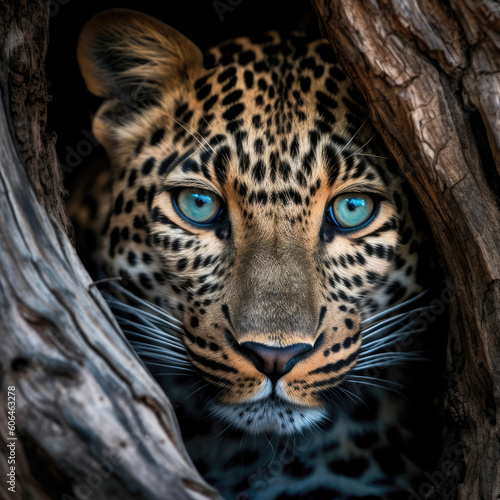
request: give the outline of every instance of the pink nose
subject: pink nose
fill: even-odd
[[[302,355],[313,349],[311,345],[302,343],[283,347],[270,347],[261,343],[251,342],[245,342],[240,345],[247,353],[255,366],[258,370],[268,376],[273,383],[277,382],[280,378],[291,370],[296,362],[306,357]]]

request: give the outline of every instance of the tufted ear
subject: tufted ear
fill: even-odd
[[[191,77],[202,67],[203,57],[198,47],[177,31],[152,17],[132,10],[122,9],[111,9],[96,15],[86,24],[79,38],[77,52],[80,68],[89,91],[98,96],[106,98],[113,98],[133,103],[154,99],[155,95],[162,87],[179,85],[187,78]]]

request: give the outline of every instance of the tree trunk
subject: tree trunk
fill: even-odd
[[[426,474],[427,480],[412,498],[500,499],[500,241],[500,224],[498,171],[500,166],[500,6],[492,0],[452,0],[445,2],[428,0],[314,0],[324,36],[329,39],[341,62],[368,102],[372,120],[397,160],[425,210],[445,265],[451,296],[451,322],[447,371],[450,389],[446,398],[459,435],[454,440],[454,429],[448,429],[447,443],[439,466]],[[456,467],[463,460],[463,469]]]
[[[69,238],[70,225],[64,212],[62,178],[54,147],[54,139],[44,133],[48,97],[44,71],[49,13],[49,0],[11,2],[1,0],[0,5],[0,93],[2,101],[0,112],[0,309],[2,323],[0,441],[0,468],[2,497],[44,499],[52,498],[133,499],[211,499],[220,498],[196,472],[184,448],[171,404],[128,344],[99,293],[88,288],[91,280],[77,257]]]

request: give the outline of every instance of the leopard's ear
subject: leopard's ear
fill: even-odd
[[[78,42],[77,54],[80,68],[89,91],[100,97],[118,99],[122,101],[137,102],[154,99],[161,88],[180,85],[187,79],[194,77],[202,67],[203,57],[198,47],[176,30],[150,16],[129,9],[113,9],[102,12],[90,19],[83,29]]]

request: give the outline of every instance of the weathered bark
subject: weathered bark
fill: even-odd
[[[441,462],[435,471],[428,471],[429,475],[444,473],[431,492],[427,486],[417,493],[424,498],[426,493],[434,498],[487,499],[500,498],[500,316],[500,215],[495,170],[500,170],[500,6],[494,1],[452,0],[448,3],[428,0],[314,0],[325,37],[329,39],[345,68],[367,100],[372,120],[397,160],[425,209],[440,251],[444,259],[452,293],[448,370],[450,387],[448,403],[459,432],[459,446],[453,446],[453,435],[451,429]],[[465,466],[461,478],[455,466],[462,458]]]
[[[0,0],[0,94],[2,101],[0,108],[0,308],[2,335],[0,354],[1,383],[0,440],[0,491],[9,498],[46,499],[50,498],[137,499],[213,499],[219,497],[196,472],[184,448],[173,410],[164,393],[151,377],[125,340],[110,311],[98,292],[87,288],[91,280],[77,257],[68,237],[70,227],[64,212],[61,175],[54,148],[54,140],[44,134],[48,97],[44,72],[49,2],[24,0],[16,3]],[[9,447],[15,443],[15,493],[6,492]],[[15,431],[7,433],[7,392],[15,393]]]

